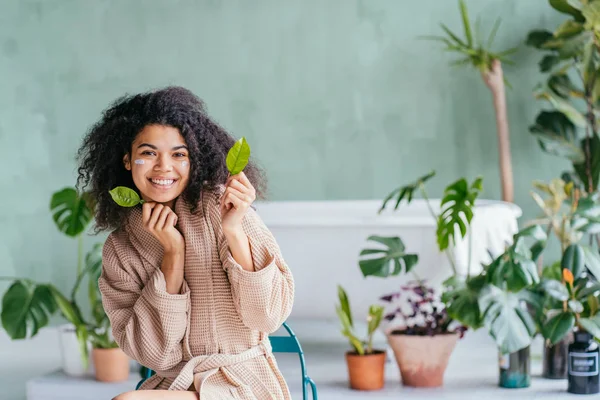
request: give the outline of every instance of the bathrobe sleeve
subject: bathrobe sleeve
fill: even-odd
[[[248,235],[255,272],[247,271],[233,258],[221,226],[220,199],[225,187],[221,187],[214,195],[208,209],[216,236],[221,261],[230,281],[233,298],[236,309],[245,325],[251,329],[267,333],[271,333],[277,330],[287,318],[291,312],[294,299],[294,280],[290,269],[284,260],[277,242],[256,211],[252,207],[248,209],[242,223],[244,232]]]
[[[103,264],[99,284],[104,309],[111,323],[114,339],[125,353],[141,364],[156,371],[167,370],[182,361],[183,355],[182,340],[186,332],[190,302],[190,292],[185,280],[180,294],[169,294],[166,290],[166,279],[158,267],[144,284],[136,272],[136,263],[141,263],[134,250],[120,243],[111,235],[104,244],[102,260]]]

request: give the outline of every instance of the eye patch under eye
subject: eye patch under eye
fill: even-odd
[[[145,160],[141,159],[137,159],[133,162],[136,164],[145,164]]]
[[[183,167],[187,167],[189,164],[189,162],[187,161],[182,161],[181,166]]]

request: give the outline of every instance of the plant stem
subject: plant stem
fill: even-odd
[[[499,158],[502,186],[502,197],[504,201],[510,202],[514,202],[514,189],[510,147],[509,127],[508,122],[506,102],[505,88],[502,80],[498,80],[498,84],[492,85],[488,85],[492,93],[494,107],[496,119]],[[499,60],[492,67],[493,72],[503,77],[501,64]]]
[[[428,209],[436,224],[437,226],[438,221],[438,217],[435,213],[430,203],[429,197],[428,196],[423,185],[420,185],[419,188],[421,192],[423,198],[426,202]],[[449,252],[449,250],[445,250],[444,253],[448,259],[449,262],[453,271],[453,275],[457,277],[457,272],[455,263]]]
[[[592,172],[591,169],[591,156],[590,143],[592,139],[592,132],[596,134],[595,117],[593,111],[592,98],[587,88],[586,90],[586,100],[588,112],[587,114],[588,122],[586,125],[586,139],[584,143],[585,159],[585,164],[586,176],[588,183],[588,188],[587,192],[590,193],[594,192]]]
[[[472,259],[472,232],[470,224],[468,234],[469,235],[468,240],[468,255],[467,274],[467,281],[470,277],[470,271]]]
[[[77,276],[81,275],[81,271],[83,266],[83,238],[81,234],[78,237],[78,257],[77,272]]]

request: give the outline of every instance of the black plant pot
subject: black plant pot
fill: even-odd
[[[599,345],[594,339],[592,335],[586,332],[574,332],[574,342],[568,346],[568,392],[576,394],[595,394],[600,392],[599,367]]]
[[[549,379],[566,379],[568,376],[568,346],[574,340],[571,333],[554,345],[553,345],[546,341],[544,346],[543,363],[543,368],[542,377]]]
[[[499,386],[506,388],[524,388],[529,387],[531,382],[530,367],[530,349],[529,346],[514,353],[506,354],[500,354],[499,362],[500,372]]]

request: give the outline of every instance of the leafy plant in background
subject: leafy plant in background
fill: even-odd
[[[544,296],[544,300],[542,312],[537,313],[537,323],[544,338],[555,344],[561,340],[576,326],[589,332],[595,336],[600,337],[600,321],[596,316],[598,309],[598,293],[600,293],[600,257],[597,249],[592,246],[598,243],[600,228],[600,204],[597,193],[590,195],[575,186],[573,182],[567,183],[561,179],[554,179],[548,184],[535,181],[534,186],[539,192],[532,192],[532,196],[543,212],[543,216],[532,222],[545,225],[548,233],[553,233],[560,243],[562,256],[561,261],[546,267],[542,272],[542,280],[536,291]],[[589,239],[589,246],[583,243]]]
[[[430,173],[409,184],[394,190],[386,197],[380,210],[384,210],[391,200],[395,200],[395,210],[405,201],[408,205],[417,191],[421,193],[437,226],[436,237],[439,250],[446,254],[452,268],[452,274],[444,283],[444,289],[441,298],[445,305],[449,318],[458,322],[464,326],[474,329],[486,326],[502,353],[512,353],[529,345],[536,330],[535,321],[524,304],[530,303],[534,309],[540,307],[541,297],[526,289],[536,285],[539,281],[535,263],[545,245],[547,236],[543,229],[538,226],[530,226],[514,235],[513,242],[504,252],[485,265],[480,273],[472,275],[468,266],[466,275],[458,274],[451,248],[455,246],[458,236],[462,239],[469,233],[475,203],[482,189],[482,179],[477,177],[470,185],[463,177],[445,188],[439,214],[434,211],[425,188],[426,182],[435,175]],[[469,266],[471,265],[471,251],[472,243],[468,240]]]
[[[512,64],[508,56],[516,52],[518,48],[513,48],[497,52],[491,50],[495,37],[500,25],[500,19],[497,19],[486,41],[480,30],[480,21],[478,18],[473,29],[470,22],[466,5],[464,0],[459,0],[459,4],[465,38],[460,37],[449,29],[446,25],[440,24],[447,36],[429,36],[425,37],[442,43],[446,46],[444,50],[458,54],[463,57],[451,63],[455,66],[469,65],[475,67],[480,73],[485,83],[491,91],[495,110],[498,141],[500,172],[501,170],[502,192],[503,200],[511,202],[514,200],[514,189],[510,147],[510,136],[506,106],[505,83],[510,86],[503,76],[502,63]]]
[[[372,354],[374,352],[372,344],[373,333],[377,330],[382,319],[384,308],[377,305],[372,305],[370,306],[367,318],[367,335],[366,340],[359,339],[354,332],[354,321],[352,314],[348,297],[344,289],[338,284],[338,291],[339,305],[336,306],[336,310],[342,326],[342,334],[347,337],[351,345],[357,354],[362,355]]]
[[[101,269],[101,259],[102,243],[95,244],[91,251],[84,256],[82,235],[93,218],[93,212],[95,205],[87,193],[80,194],[73,188],[65,188],[53,194],[50,205],[54,220],[59,230],[68,236],[77,239],[78,245],[77,271],[75,283],[68,298],[57,287],[49,283],[41,284],[27,278],[4,277],[0,279],[12,281],[12,283],[2,298],[2,311],[0,316],[3,327],[12,339],[22,339],[34,337],[45,326],[49,323],[49,319],[58,309],[66,320],[74,325],[84,363],[87,364],[88,358],[87,343],[90,339],[95,347],[115,347],[115,343],[107,338],[109,322],[103,310],[97,286],[97,282]],[[92,310],[93,322],[86,321],[76,300],[78,292],[85,278],[88,278],[88,296]]]
[[[598,39],[600,34],[600,2],[596,0],[550,0],[549,4],[558,11],[570,17],[553,32],[542,30],[530,31],[526,44],[546,52],[539,64],[540,71],[548,76],[545,84],[538,85],[535,92],[536,98],[549,102],[553,109],[541,111],[529,131],[537,138],[540,146],[545,152],[565,158],[572,163],[573,172],[569,171],[562,175],[566,180],[573,181],[579,186],[583,186],[587,193],[592,193],[597,189],[600,172],[600,140],[598,136],[598,117],[600,113],[600,47]]]

